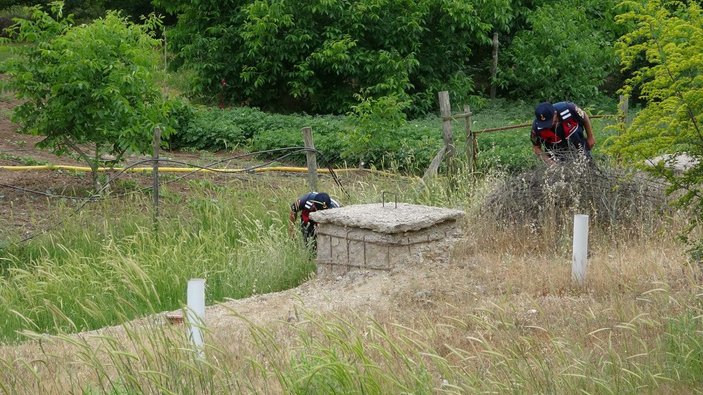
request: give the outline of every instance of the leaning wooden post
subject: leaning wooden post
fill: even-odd
[[[317,167],[316,156],[313,138],[312,131],[310,127],[306,127],[302,129],[303,138],[306,150],[306,154],[308,173],[308,180],[311,191],[317,191]]]
[[[496,80],[497,74],[498,58],[499,42],[498,38],[499,36],[497,32],[493,34],[492,44],[493,44],[492,60],[491,69],[491,78],[490,95],[490,99],[495,99],[496,95]]]
[[[471,127],[472,121],[472,114],[468,105],[464,105],[464,113],[466,128],[466,153],[467,157],[468,169],[473,172],[475,168],[475,161],[476,157],[475,146],[475,135],[472,131]]]
[[[425,172],[422,178],[425,182],[436,175],[443,159],[446,153],[446,146],[442,146],[437,153],[431,162],[428,168]]]
[[[155,230],[158,226],[159,210],[159,154],[161,138],[161,129],[158,127],[154,128],[153,141],[153,152],[152,156],[153,176],[153,182],[152,191],[153,197],[154,215],[153,219]]]

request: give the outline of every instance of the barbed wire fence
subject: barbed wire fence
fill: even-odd
[[[189,162],[165,158],[154,158],[138,160],[123,167],[115,169],[115,173],[110,175],[105,183],[96,191],[87,196],[78,196],[45,192],[29,188],[4,183],[0,183],[0,189],[6,189],[56,200],[65,200],[77,202],[70,215],[40,230],[25,236],[14,242],[0,246],[2,248],[23,243],[33,239],[40,235],[58,228],[75,216],[90,203],[121,198],[131,195],[147,193],[154,190],[154,186],[143,187],[126,192],[116,194],[108,192],[118,181],[128,173],[137,170],[146,173],[146,169],[138,169],[138,167],[156,163],[176,165],[186,173],[169,180],[160,181],[160,186],[178,182],[198,174],[207,173],[221,174],[241,179],[247,179],[241,175],[249,176],[269,169],[278,170],[284,172],[300,172],[300,168],[285,167],[281,168],[275,168],[271,166],[298,154],[311,154],[319,156],[329,175],[344,194],[349,198],[349,195],[335,171],[330,160],[326,160],[325,155],[320,151],[303,147],[287,147],[276,149],[257,151],[230,156],[203,165]],[[259,164],[233,169],[215,167],[224,163],[247,158],[266,156],[277,153],[281,154]]]

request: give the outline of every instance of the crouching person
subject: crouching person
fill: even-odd
[[[310,213],[321,210],[340,207],[339,203],[334,200],[326,193],[311,192],[302,196],[290,205],[289,226],[289,234],[293,237],[293,230],[299,213],[301,221],[300,224],[302,235],[306,245],[314,249],[316,248],[316,231],[317,223],[310,219]]]

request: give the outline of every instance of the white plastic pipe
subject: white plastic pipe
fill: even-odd
[[[579,285],[583,285],[586,275],[588,252],[588,215],[583,215],[579,214],[574,216],[573,244],[572,277]]]
[[[204,359],[202,329],[204,325],[205,311],[205,279],[192,279],[188,281],[187,296],[187,324],[189,328],[190,337],[194,344],[199,357]]]

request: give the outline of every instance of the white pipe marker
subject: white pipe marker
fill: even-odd
[[[588,215],[583,215],[579,214],[574,216],[573,245],[572,274],[572,278],[577,281],[579,285],[583,285],[586,275],[588,252]]]
[[[196,279],[188,280],[187,297],[187,324],[189,328],[190,336],[196,348],[198,355],[201,359],[204,358],[203,345],[203,337],[201,329],[204,325],[205,311],[205,279]]]

